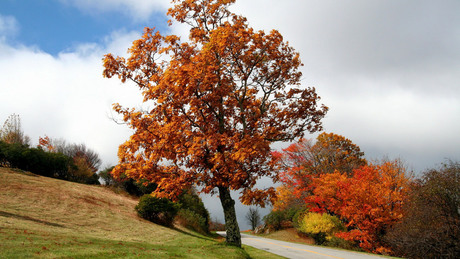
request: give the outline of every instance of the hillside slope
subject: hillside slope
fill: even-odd
[[[0,258],[22,258],[33,257],[54,258],[58,257],[85,258],[91,257],[102,258],[127,258],[131,257],[158,258],[173,258],[177,257],[198,258],[208,257],[219,258],[271,257],[271,254],[259,252],[248,248],[244,250],[226,246],[216,240],[193,233],[163,227],[138,218],[134,210],[137,200],[122,195],[118,195],[106,188],[99,186],[91,186],[58,180],[0,167]]]

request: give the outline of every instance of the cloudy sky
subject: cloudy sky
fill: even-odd
[[[416,173],[435,166],[447,159],[460,160],[460,15],[460,0],[431,1],[427,0],[339,0],[238,0],[231,10],[247,17],[252,28],[266,30],[277,29],[301,55],[303,63],[303,85],[316,87],[322,102],[331,109],[323,122],[325,131],[343,135],[361,147],[368,159],[401,158]],[[174,33],[184,35],[184,27],[165,25],[169,18],[164,15],[169,5],[169,0],[0,0],[0,124],[13,112],[20,115],[24,132],[37,144],[39,136],[64,139],[72,143],[84,143],[99,153],[105,166],[117,163],[117,147],[131,134],[127,128],[112,121],[111,105],[116,102],[128,106],[139,106],[141,97],[134,86],[121,84],[117,79],[103,79],[101,58],[108,52],[123,56],[134,39],[139,38],[145,26],[155,27],[165,34]],[[221,217],[221,211],[211,208],[214,217]],[[208,200],[208,206],[213,207],[216,200]],[[240,216],[242,228],[247,227]],[[241,216],[244,209],[239,207]]]

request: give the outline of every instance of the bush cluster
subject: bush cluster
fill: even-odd
[[[157,187],[157,185],[153,183],[149,183],[145,180],[137,181],[129,178],[123,173],[119,179],[115,179],[110,172],[114,169],[114,166],[105,169],[99,172],[98,174],[104,185],[108,186],[112,188],[116,191],[121,191],[139,197],[146,194],[151,194]]]
[[[263,218],[265,224],[265,228],[271,231],[275,231],[291,227],[296,227],[297,222],[297,218],[306,210],[302,207],[291,207],[284,210],[280,210],[272,211]]]
[[[180,209],[177,217],[178,223],[187,228],[203,234],[209,233],[209,213],[205,207],[201,199],[196,193],[193,189],[185,191],[182,195],[180,195],[178,203],[179,203]]]
[[[310,236],[314,239],[316,244],[320,245],[325,244],[331,241],[335,238],[334,234],[340,231],[345,231],[346,229],[343,223],[336,216],[332,216],[325,213],[321,214],[317,213],[309,212],[304,214],[304,216],[300,218],[299,223],[298,231],[299,231]]]
[[[0,142],[0,166],[16,168],[39,175],[56,178],[88,184],[98,184],[98,176],[92,172],[81,174],[82,171],[72,158],[60,153],[47,152],[40,148],[31,148],[27,145],[16,143],[11,144],[1,141]]]
[[[148,194],[146,194],[141,197],[139,202],[135,209],[140,217],[160,225],[168,226],[172,226],[173,221],[179,209],[179,206],[168,199],[164,198],[158,198]]]
[[[175,222],[187,228],[203,234],[209,234],[209,213],[198,195],[192,190],[185,191],[179,198],[178,202],[174,203],[168,199],[155,197],[149,194],[146,194],[141,197],[139,203],[135,208],[139,216],[155,223],[166,226],[172,226],[173,222]]]

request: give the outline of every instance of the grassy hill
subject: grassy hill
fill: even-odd
[[[274,255],[247,247],[240,249],[224,245],[222,241],[192,232],[167,228],[146,221],[137,217],[134,208],[138,201],[130,197],[117,194],[106,188],[99,186],[90,186],[39,176],[30,173],[0,167],[0,258],[7,258],[120,258],[175,258],[179,257],[188,258],[278,258]]]

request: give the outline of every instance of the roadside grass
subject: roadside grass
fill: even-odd
[[[133,209],[139,200],[130,197],[114,193],[107,188],[99,186],[90,186],[34,175],[30,173],[0,167],[0,258],[7,258],[281,258],[267,252],[247,247],[243,249],[225,245],[223,241],[210,236],[205,236],[183,229],[173,229],[160,226],[139,218]]]

